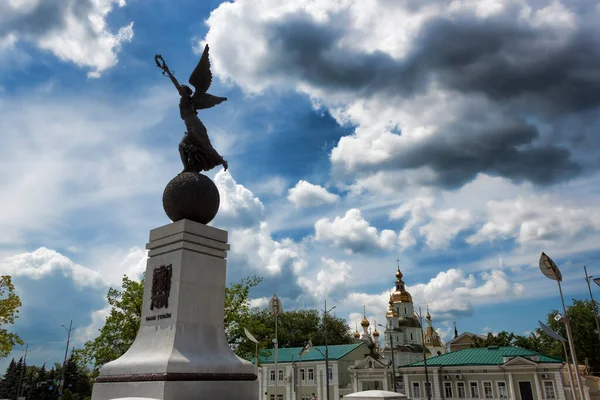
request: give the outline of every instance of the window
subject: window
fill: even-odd
[[[329,379],[330,381],[333,380],[333,368],[331,367],[329,367],[328,370]]]
[[[447,398],[451,398],[453,397],[452,382],[444,382],[444,397]]]
[[[426,342],[429,343],[430,343],[430,339],[431,338],[427,337]]]
[[[278,394],[277,397],[278,400],[283,400],[283,394]],[[270,396],[270,400],[274,400],[274,394],[271,394]]]
[[[309,368],[308,371],[308,381],[314,381],[314,370],[311,368]]]
[[[304,382],[306,380],[305,373],[305,369],[300,369],[300,376],[301,376],[300,380]]]
[[[275,371],[276,370],[272,369],[270,371],[270,382],[274,382],[275,380]]]
[[[466,396],[466,392],[465,383],[463,382],[458,382],[456,383],[457,387],[457,397],[460,398],[465,398]]]
[[[413,339],[413,335],[411,332],[410,337],[411,342]]]
[[[493,398],[492,382],[483,382],[484,396],[484,398],[488,399]]]
[[[280,382],[284,380],[284,371],[283,369],[279,369],[278,372],[278,381],[280,381]]]
[[[413,398],[419,398],[421,397],[420,388],[420,384],[417,382],[413,382]]]
[[[508,398],[508,394],[506,384],[506,382],[500,381],[498,383],[497,381],[498,397],[500,398],[504,398],[504,399]]]
[[[556,394],[553,382],[551,381],[544,381],[543,383],[545,398],[548,399],[557,399]]]
[[[479,398],[480,396],[478,384],[478,382],[469,382],[470,390],[470,397],[473,398]]]

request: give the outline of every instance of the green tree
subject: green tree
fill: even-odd
[[[13,358],[9,364],[5,373],[3,377],[0,381],[0,398],[14,398],[17,388],[19,377],[20,371],[17,364]]]
[[[116,359],[126,352],[133,342],[139,330],[143,298],[144,280],[137,282],[124,275],[121,290],[110,288],[107,295],[107,300],[112,309],[105,321],[105,325],[101,328],[99,336],[92,340],[85,343],[84,349],[77,352],[79,356],[89,363],[93,363],[96,370],[107,362]]]
[[[24,344],[17,334],[10,332],[2,326],[14,324],[14,320],[18,317],[19,309],[22,304],[20,299],[14,292],[15,288],[11,281],[11,277],[7,275],[0,276],[0,360],[8,355],[16,344]]]
[[[245,338],[243,329],[248,323],[250,316],[250,304],[249,299],[250,290],[261,282],[262,278],[252,276],[244,278],[239,282],[231,285],[225,288],[224,315],[224,320],[225,332],[229,343],[235,350]]]
[[[325,327],[327,330],[327,341],[328,345],[349,344],[354,342],[346,322],[343,318],[328,315],[324,321],[322,313],[315,309],[295,310],[283,312],[278,318],[278,330],[277,334],[280,347],[301,347],[310,339],[315,346],[325,344]],[[275,320],[269,309],[254,308],[250,313],[247,328],[259,342],[259,346],[262,355],[269,355],[272,344],[272,340],[275,336]],[[246,339],[239,343],[236,352],[239,356],[246,358],[253,358],[255,353],[255,344]]]
[[[489,331],[486,338],[482,339],[476,336],[473,337],[471,347],[478,348],[492,346],[497,346],[504,347],[513,346],[513,343],[516,337],[512,332],[503,331],[495,335]]]
[[[133,342],[139,329],[142,309],[144,280],[137,282],[124,276],[121,290],[110,288],[107,295],[107,299],[111,309],[104,326],[100,330],[99,336],[85,344],[83,349],[76,351],[76,355],[80,358],[81,362],[94,365],[94,376],[102,365],[119,357],[126,352]],[[243,327],[249,316],[249,295],[251,288],[260,283],[261,278],[253,277],[243,278],[239,283],[233,284],[225,289],[225,314],[224,318],[225,330],[229,343],[235,348],[236,344],[240,342],[243,335]]]
[[[567,307],[567,316],[570,322],[577,359],[579,364],[582,365],[587,361],[592,371],[596,374],[600,373],[600,343],[596,329],[593,306],[590,300],[580,300],[574,299],[572,305]],[[535,331],[543,344],[547,354],[558,356],[563,358],[564,351],[560,342],[549,337],[539,328]],[[554,310],[548,314],[547,325],[556,332],[566,339],[567,337],[565,324],[554,319],[559,312]]]

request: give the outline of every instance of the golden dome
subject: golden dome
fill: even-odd
[[[403,291],[397,290],[392,295],[392,299],[393,303],[402,302],[412,303],[412,296],[407,291]]]
[[[403,274],[401,272],[399,266],[395,275],[398,280],[401,280],[403,276]]]
[[[431,320],[431,316],[428,310],[427,308],[427,311],[426,318],[429,322]]]
[[[363,305],[363,319],[360,324],[361,324],[362,327],[365,328],[369,327],[370,324],[367,318],[366,317],[366,306]]]
[[[405,286],[402,278],[403,276],[401,272],[399,266],[395,275],[397,279],[395,283],[396,291],[392,295],[392,303],[405,302],[412,303],[412,296],[405,290]]]
[[[359,333],[357,328],[358,324],[356,324],[356,329],[354,334],[354,338],[359,339],[360,337],[360,333]]]
[[[375,337],[379,337],[380,335],[381,334],[377,331],[376,327],[373,333],[374,338]]]

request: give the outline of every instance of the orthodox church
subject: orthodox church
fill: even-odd
[[[388,310],[386,316],[386,322],[384,334],[384,342],[382,348],[379,340],[380,334],[375,320],[371,331],[371,325],[366,316],[366,312],[363,306],[363,319],[360,324],[362,328],[362,333],[356,328],[354,335],[355,340],[375,343],[376,351],[386,359],[393,362],[396,367],[423,360],[423,353],[427,357],[440,355],[446,353],[446,349],[442,342],[440,337],[433,327],[432,318],[427,308],[426,320],[427,326],[424,330],[419,319],[415,312],[412,297],[405,287],[402,273],[398,267],[396,274],[395,290],[390,297]]]

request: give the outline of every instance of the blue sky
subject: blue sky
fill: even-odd
[[[460,332],[532,331],[549,311],[560,306],[555,284],[540,275],[536,262],[544,250],[562,267],[566,298],[587,298],[583,264],[592,275],[600,275],[596,260],[600,255],[600,176],[598,172],[600,82],[599,7],[588,1],[497,0],[421,1],[240,0],[233,2],[178,0],[29,1],[0,4],[0,274],[11,274],[24,305],[14,328],[33,351],[27,356],[32,363],[61,361],[67,334],[61,326],[73,319],[75,347],[94,337],[107,314],[106,291],[119,285],[123,274],[138,279],[144,269],[149,229],[169,223],[160,203],[163,188],[181,169],[177,146],[185,128],[178,114],[178,94],[154,64],[153,56],[160,52],[181,82],[185,82],[207,41],[211,46],[212,94],[229,97],[227,102],[199,113],[217,150],[229,161],[230,171],[209,171],[221,191],[221,210],[211,225],[230,231],[229,282],[254,274],[265,280],[252,294],[254,304],[263,307],[275,291],[286,309],[320,307],[325,298],[352,327],[362,318],[363,304],[371,320],[383,321],[398,259],[416,306],[429,307],[435,326],[447,340],[455,320]],[[22,354],[19,347],[0,366]]]

